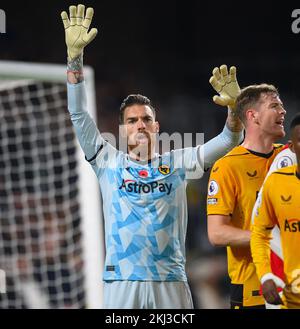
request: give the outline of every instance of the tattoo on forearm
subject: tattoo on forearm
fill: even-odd
[[[69,83],[76,84],[81,82],[84,80],[83,71],[83,57],[81,54],[80,56],[75,58],[71,60],[68,59],[67,68],[67,78]]]

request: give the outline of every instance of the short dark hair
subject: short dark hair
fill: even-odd
[[[290,124],[290,134],[294,128],[299,125],[300,125],[300,112],[296,114],[293,118]]]
[[[278,89],[274,86],[269,84],[263,83],[264,84],[252,85],[246,87],[241,90],[241,94],[237,97],[236,104],[236,111],[238,116],[241,121],[245,124],[246,120],[246,111],[251,107],[256,105],[259,100],[261,96],[261,94],[264,94],[275,93],[278,97],[279,95]]]
[[[124,113],[126,108],[133,105],[145,105],[149,106],[153,113],[153,114],[155,118],[156,113],[154,108],[151,103],[150,99],[149,99],[145,96],[138,94],[130,94],[132,95],[128,95],[123,101],[120,107],[119,118],[119,122],[120,124],[124,124]]]

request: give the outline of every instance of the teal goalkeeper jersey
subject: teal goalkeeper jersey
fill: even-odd
[[[106,254],[103,279],[107,281],[111,280],[170,281],[186,281],[185,266],[185,240],[187,224],[187,208],[186,191],[187,181],[191,173],[198,172],[198,176],[218,158],[223,155],[242,139],[241,134],[231,134],[226,127],[221,134],[203,146],[193,147],[172,151],[162,155],[156,154],[152,160],[146,163],[134,162],[126,153],[119,151],[103,139],[95,124],[86,111],[86,104],[84,83],[74,85],[68,85],[68,107],[77,136],[86,156],[98,178],[102,194],[105,226],[105,238]],[[232,138],[235,142],[233,146]],[[206,156],[204,161],[204,152]]]

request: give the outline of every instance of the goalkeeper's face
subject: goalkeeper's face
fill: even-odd
[[[149,106],[145,105],[135,104],[126,108],[124,114],[124,125],[122,128],[127,139],[128,147],[129,149],[133,149],[137,147],[147,148],[151,151],[155,143],[156,139],[156,135],[159,130],[159,125],[155,118],[154,114]]]
[[[273,137],[274,141],[285,136],[284,125],[284,121],[286,112],[284,108],[283,104],[278,95],[274,93],[262,93],[260,99],[260,100],[257,106],[257,110],[255,114],[255,123],[259,126],[262,133],[264,135]]]

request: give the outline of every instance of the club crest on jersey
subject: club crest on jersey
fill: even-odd
[[[164,175],[166,175],[170,173],[170,167],[167,165],[160,165],[158,168],[159,172]]]
[[[212,180],[213,181],[210,181],[208,189],[208,194],[209,196],[213,196],[217,194],[219,190],[219,187],[216,181]]]
[[[288,156],[283,156],[279,158],[277,164],[277,169],[283,168],[286,167],[293,165],[293,163],[292,159]]]

